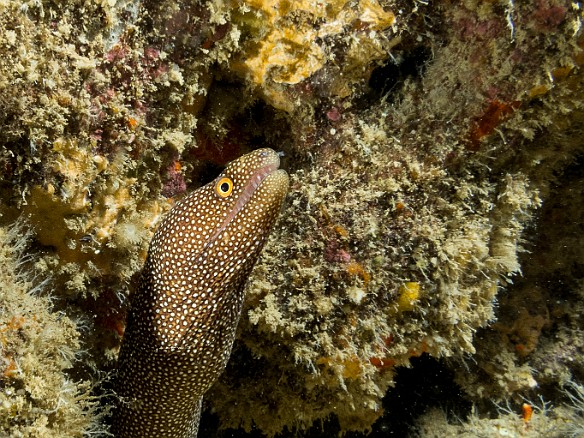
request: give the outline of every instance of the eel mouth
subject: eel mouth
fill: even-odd
[[[217,238],[240,212],[251,199],[258,189],[266,179],[272,175],[280,175],[280,179],[285,176],[287,182],[287,173],[283,170],[279,170],[280,160],[279,154],[272,150],[260,151],[260,155],[266,164],[257,168],[253,174],[246,182],[232,209],[223,220],[221,224],[209,240],[206,247],[213,243]]]
[[[246,183],[232,210],[226,218],[229,222],[234,218],[249,201],[265,179],[270,175],[279,169],[279,158],[277,162],[271,162],[258,169],[255,173]]]

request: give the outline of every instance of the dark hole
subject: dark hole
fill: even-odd
[[[412,48],[410,51],[403,52],[401,56],[390,57],[386,63],[374,69],[371,74],[368,84],[370,89],[366,100],[377,99],[389,95],[395,95],[407,78],[416,78],[422,75],[427,64],[431,57],[431,51],[429,47],[421,46]]]

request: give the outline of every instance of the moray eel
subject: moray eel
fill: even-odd
[[[222,373],[229,358],[244,298],[243,287],[276,219],[288,189],[288,174],[279,169],[279,155],[271,149],[258,149],[231,162],[215,180],[188,195],[176,204],[162,221],[151,242],[139,286],[131,296],[127,325],[120,350],[115,388],[119,401],[114,413],[112,432],[118,438],[135,437],[197,437],[203,395]]]

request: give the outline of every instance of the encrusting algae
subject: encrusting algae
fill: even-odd
[[[243,44],[241,55],[235,55],[230,67],[234,73],[243,75],[262,95],[267,103],[278,109],[292,112],[298,104],[290,87],[306,80],[317,73],[334,78],[334,83],[328,85],[328,92],[338,97],[346,97],[351,94],[353,84],[362,80],[364,71],[376,61],[385,58],[387,50],[392,44],[385,32],[391,33],[391,27],[395,22],[395,15],[375,0],[364,0],[354,3],[340,0],[324,3],[304,1],[290,3],[278,0],[261,1],[254,0],[244,2],[234,17],[234,23],[240,26],[243,33],[250,36]]]
[[[407,422],[422,436],[432,436],[427,422],[445,415],[434,410],[423,413],[415,389],[399,378],[405,366],[413,372],[426,360],[449,371],[440,377],[459,392],[463,425],[452,425],[450,411],[439,429],[463,433],[490,431],[504,423],[510,431],[548,432],[551,424],[580,417],[561,413],[567,383],[581,384],[584,373],[582,323],[582,201],[584,20],[582,3],[563,0],[431,2],[363,1],[350,2],[210,1],[195,2],[0,1],[0,224],[7,234],[20,219],[32,234],[23,257],[34,257],[35,272],[52,280],[34,295],[29,263],[18,274],[27,281],[5,279],[1,289],[2,407],[16,416],[2,416],[2,430],[24,435],[79,436],[93,430],[114,402],[104,396],[98,413],[87,397],[90,385],[95,394],[109,393],[103,378],[113,372],[123,332],[128,293],[136,287],[154,229],[183,194],[209,182],[227,162],[265,146],[284,153],[284,167],[290,172],[290,192],[286,208],[250,277],[232,357],[223,376],[207,393],[203,411],[215,413],[220,428],[307,436],[321,423],[328,433],[393,430]],[[522,404],[540,397],[556,406],[543,412],[535,402],[530,422],[523,421]],[[5,239],[9,274],[19,259],[18,239]],[[51,372],[36,379],[22,368],[25,355]],[[399,397],[412,416],[393,415],[387,402]],[[492,402],[510,405],[509,412],[500,412]],[[216,435],[203,421],[201,434]],[[450,410],[447,400],[431,406]]]
[[[82,358],[82,348],[75,321],[60,311],[51,311],[51,296],[44,296],[45,290],[49,288],[50,281],[40,281],[29,273],[26,266],[31,263],[30,256],[25,254],[31,235],[20,222],[9,228],[5,227],[0,228],[0,388],[0,436],[31,437],[81,436],[81,432],[96,433],[103,430],[97,414],[98,400],[90,395],[92,383],[87,380],[77,380],[68,373]]]

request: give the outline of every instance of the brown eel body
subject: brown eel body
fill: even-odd
[[[214,181],[188,195],[176,204],[162,221],[151,242],[139,286],[130,299],[130,310],[118,362],[118,371],[115,389],[119,399],[114,415],[112,431],[117,438],[173,437],[197,437],[203,395],[222,373],[229,358],[244,298],[243,289],[247,278],[275,222],[288,188],[288,175],[279,168],[279,155],[271,149],[259,149],[232,161]]]

